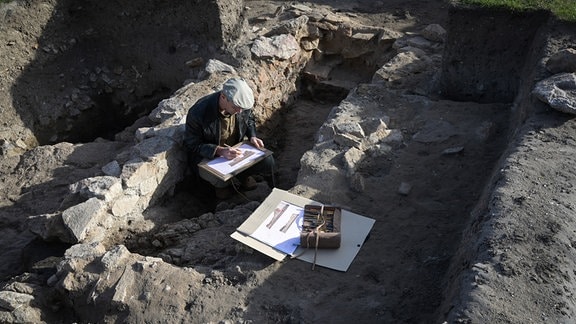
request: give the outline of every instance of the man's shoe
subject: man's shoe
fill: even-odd
[[[243,191],[249,191],[253,190],[257,188],[257,183],[255,179],[251,176],[247,176],[241,183],[241,188],[239,188]]]
[[[228,199],[232,197],[233,196],[233,192],[231,188],[230,187],[226,187],[224,188],[215,188],[215,194],[217,199],[222,200]]]

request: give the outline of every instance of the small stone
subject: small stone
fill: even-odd
[[[465,148],[462,146],[457,146],[459,147],[454,147],[448,148],[442,151],[443,156],[444,155],[447,155],[459,153]]]
[[[399,194],[404,195],[408,195],[410,192],[412,187],[409,183],[403,182],[402,182],[399,187],[398,192]]]
[[[202,66],[204,63],[205,62],[203,58],[202,57],[198,57],[190,60],[184,63],[189,67],[192,68]]]

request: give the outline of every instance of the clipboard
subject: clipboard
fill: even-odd
[[[259,149],[250,144],[248,141],[243,141],[233,146],[233,148],[239,148],[244,151],[243,155],[233,160],[229,160],[223,157],[219,157],[212,159],[203,159],[198,165],[198,167],[210,173],[225,182],[240,173],[249,168],[273,154],[273,152],[265,148]]]

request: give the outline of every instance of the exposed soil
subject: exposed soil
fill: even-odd
[[[349,270],[344,273],[322,268],[311,271],[310,264],[298,261],[274,262],[261,254],[240,252],[229,259],[226,254],[236,246],[228,233],[211,234],[222,238],[222,242],[199,266],[219,269],[229,262],[240,265],[248,275],[234,285],[235,292],[214,290],[205,296],[198,296],[197,302],[218,310],[217,318],[258,323],[437,323],[446,318],[452,307],[459,308],[458,291],[469,289],[460,287],[461,273],[472,268],[470,254],[478,253],[496,270],[475,281],[490,292],[475,294],[474,306],[451,317],[452,321],[483,318],[503,323],[525,322],[528,315],[506,309],[512,300],[531,314],[542,314],[532,322],[544,322],[548,319],[574,320],[573,306],[563,300],[575,301],[569,283],[576,273],[570,260],[574,254],[574,185],[576,177],[571,160],[576,144],[574,119],[541,106],[527,113],[526,126],[514,113],[514,97],[523,91],[512,79],[522,73],[501,61],[495,64],[515,71],[499,74],[490,99],[471,92],[455,101],[444,100],[438,92],[432,105],[395,105],[396,99],[382,95],[381,102],[391,120],[390,128],[399,129],[407,140],[394,149],[392,155],[375,156],[363,164],[359,171],[367,178],[364,193],[346,196],[346,208],[376,220],[370,236]],[[58,142],[62,138],[90,143],[84,151],[85,165],[71,173],[64,168],[57,173],[25,173],[18,165],[35,165],[24,156],[4,154],[1,163],[3,191],[0,204],[1,245],[11,247],[2,251],[2,278],[27,270],[18,256],[22,247],[34,237],[24,230],[21,218],[57,210],[64,202],[51,199],[70,183],[96,172],[91,168],[116,152],[100,153],[97,138],[105,135],[63,131],[52,134],[43,126],[35,136],[45,143]],[[54,81],[52,74],[72,69],[67,56],[52,62],[51,70],[43,73],[38,59],[34,66],[26,66],[36,51],[42,52],[42,44],[63,44],[75,38],[74,32],[67,36],[65,28],[46,34],[38,31],[50,20],[58,1],[37,1],[29,3],[34,12],[4,10],[4,21],[12,24],[0,32],[0,45],[5,53],[0,60],[0,90],[15,103],[32,100],[32,91],[39,97],[49,97],[59,89],[42,83]],[[327,102],[313,96],[300,99],[282,112],[283,128],[264,135],[279,164],[278,187],[287,190],[296,184],[301,154],[313,146],[315,133],[337,102]],[[333,7],[335,11],[352,12],[366,25],[381,26],[404,32],[417,32],[430,23],[448,26],[448,4],[442,0],[330,1],[317,0],[307,4]],[[119,71],[122,85],[134,86],[134,91],[114,91],[114,95],[98,97],[124,106],[131,99],[141,107],[141,116],[159,99],[177,89],[195,71],[173,68],[155,81],[152,72],[144,75],[145,81],[138,81]],[[190,188],[184,186],[163,205],[167,218],[177,220],[212,210],[213,206],[201,203]],[[20,116],[9,115],[3,121],[1,134],[29,139],[33,137],[25,129],[32,113],[19,109]],[[183,37],[176,47],[149,65],[154,72],[168,65],[164,60],[187,61],[180,48],[192,47],[192,41]],[[250,18],[268,15],[281,5],[293,3],[285,1],[246,1]],[[516,44],[504,58],[509,58],[529,46],[535,31],[525,27],[529,37],[521,40],[515,32],[501,42]],[[88,69],[87,74],[76,74],[69,80],[89,85],[90,73],[106,64],[88,56],[94,63],[82,61],[76,69]],[[497,239],[482,228],[492,211],[517,215],[494,223]],[[554,52],[574,43],[574,33],[563,36],[542,51]],[[563,287],[554,301],[538,301],[536,296],[548,296],[541,291]],[[498,173],[508,196],[490,192]],[[398,189],[403,182],[412,186],[409,194],[399,194]],[[26,79],[14,86],[14,82],[24,70],[31,70]],[[217,55],[217,49],[198,50],[195,55]],[[482,63],[496,50],[506,49],[491,48],[482,52]],[[86,7],[73,12],[79,25]],[[46,148],[46,160],[36,164],[50,165],[51,149]],[[506,289],[495,289],[501,277],[505,278]],[[135,62],[134,76],[139,73],[142,62]],[[37,242],[33,246],[43,250],[48,243]],[[17,132],[9,132],[12,124],[19,125]],[[461,51],[483,48],[475,44]],[[55,51],[48,47],[39,56]],[[33,82],[33,89],[20,89]],[[52,245],[59,252],[66,246]],[[541,72],[521,74],[536,77]],[[497,203],[502,197],[514,200]],[[52,75],[46,79],[39,78],[44,73]],[[119,142],[118,149],[130,144]],[[514,21],[525,21],[515,14]],[[360,86],[358,91],[371,91]]]

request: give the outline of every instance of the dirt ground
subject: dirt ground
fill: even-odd
[[[227,255],[236,243],[224,234],[222,244],[210,259],[199,262],[198,266],[224,270],[236,266],[243,269],[245,277],[236,283],[233,295],[228,289],[219,292],[217,283],[208,289],[205,296],[198,296],[197,304],[210,304],[209,309],[218,309],[220,318],[232,318],[238,322],[269,323],[440,323],[451,307],[442,304],[450,294],[447,282],[459,279],[459,266],[452,263],[471,246],[486,250],[486,260],[497,257],[498,276],[509,278],[507,290],[493,290],[477,303],[485,307],[471,308],[470,313],[487,311],[504,323],[513,323],[523,317],[506,309],[511,299],[536,313],[544,314],[533,322],[545,322],[550,318],[574,318],[570,307],[531,299],[539,295],[533,282],[562,285],[575,275],[575,269],[566,268],[576,245],[570,236],[560,243],[558,233],[575,234],[573,188],[576,178],[573,166],[564,159],[555,159],[554,151],[568,157],[576,146],[574,119],[544,108],[530,116],[526,136],[510,144],[516,130],[511,128],[512,103],[483,104],[474,102],[437,100],[431,107],[390,107],[386,112],[392,119],[390,128],[400,129],[407,140],[389,156],[378,157],[363,164],[360,171],[367,179],[365,193],[352,195],[346,206],[354,212],[376,220],[370,236],[347,272],[343,273],[322,268],[311,271],[310,264],[298,261],[274,262],[261,254],[239,252],[231,257]],[[95,171],[89,168],[62,176],[38,172],[34,181],[19,165],[50,164],[48,150],[46,161],[31,162],[16,156],[3,156],[1,164],[3,189],[0,222],[2,228],[1,245],[10,247],[2,252],[2,279],[17,267],[20,250],[32,237],[22,229],[23,224],[20,218],[38,213],[39,207],[33,207],[35,200],[51,199],[49,195],[64,191],[68,182]],[[314,135],[335,103],[315,101],[311,98],[302,98],[283,112],[286,121],[285,128],[265,139],[275,154],[279,167],[277,188],[288,190],[296,184],[301,154],[313,146]],[[318,0],[307,4],[333,7],[335,11],[352,12],[363,23],[409,33],[418,31],[428,24],[447,25],[449,5],[441,0],[330,1]],[[21,47],[10,33],[0,33],[0,45],[10,50],[10,55],[2,58],[0,88],[6,97],[13,95],[9,90],[15,77],[36,49],[32,38],[50,17],[50,8],[57,1],[47,1],[42,10],[23,17],[19,27],[22,34],[30,36],[30,42]],[[468,228],[488,216],[476,209],[494,172],[517,168],[519,173],[501,177],[509,181],[505,189],[515,198],[509,205],[503,204],[500,209],[516,214],[517,218],[494,224],[495,228],[505,228],[498,240],[482,242],[481,228]],[[192,189],[184,187],[163,206],[171,219],[186,218],[191,210],[199,214],[213,207],[199,203]],[[245,1],[251,17],[266,15],[291,1]],[[524,253],[515,254],[510,241],[527,244],[521,248],[536,256],[536,260],[524,259]],[[26,193],[26,182],[43,183],[44,192]],[[400,183],[409,183],[412,188],[408,195],[398,194]],[[556,294],[574,300],[570,285]],[[49,202],[43,202],[45,209],[58,208]],[[424,138],[439,137],[435,140],[418,140],[418,133]],[[35,91],[54,91],[50,88],[37,87]],[[5,133],[10,127],[10,120],[3,123]],[[558,252],[554,245],[562,245],[566,250]],[[522,282],[523,274],[534,279]],[[536,198],[546,196],[547,205]],[[63,35],[54,35],[56,44]],[[446,131],[446,122],[455,127]],[[554,145],[552,153],[544,145]],[[567,44],[555,44],[559,49]],[[555,219],[560,214],[566,218]]]

